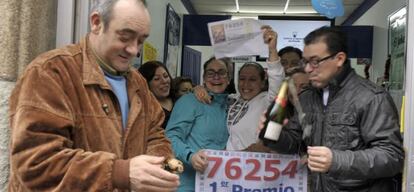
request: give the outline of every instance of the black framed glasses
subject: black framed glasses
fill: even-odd
[[[313,59],[309,60],[303,59],[300,61],[301,66],[305,67],[308,63],[313,68],[318,68],[320,64],[329,59],[335,57],[338,53],[339,52],[332,54],[322,58],[323,59]]]
[[[227,71],[223,69],[217,71],[211,70],[213,69],[209,69],[207,70],[206,70],[205,74],[207,78],[213,78],[217,75],[218,77],[223,78],[227,77],[228,73]]]

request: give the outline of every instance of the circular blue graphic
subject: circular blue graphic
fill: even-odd
[[[312,0],[312,5],[315,10],[322,15],[323,15],[331,19],[332,19],[339,16],[343,16],[344,12],[344,9],[342,0]]]

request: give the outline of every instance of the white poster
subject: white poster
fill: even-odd
[[[262,30],[261,29],[262,25],[259,21],[252,19],[239,19],[237,20],[227,20],[209,23],[208,22],[208,27],[211,44],[214,50],[215,58],[231,57],[246,56],[257,55],[268,56],[268,46],[264,43]]]
[[[271,26],[278,34],[278,40],[277,49],[279,50],[287,46],[292,46],[298,48],[302,50],[304,45],[303,41],[307,34],[318,28],[325,26],[330,26],[331,22],[332,21],[326,20],[317,21],[313,20],[260,20],[263,24]]]

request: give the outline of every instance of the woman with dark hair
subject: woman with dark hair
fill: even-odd
[[[173,85],[171,91],[173,95],[174,101],[178,100],[181,96],[192,91],[193,86],[192,81],[190,78],[181,76],[182,77],[177,77],[173,79]]]
[[[165,66],[161,62],[157,61],[149,61],[140,66],[138,70],[147,81],[149,88],[158,101],[161,105],[165,114],[165,118],[162,127],[165,129],[171,113],[174,103],[172,96],[171,89],[171,78],[170,74]]]
[[[261,145],[256,143],[258,137],[256,129],[259,119],[261,113],[267,109],[267,108],[273,100],[279,88],[284,77],[283,69],[276,54],[269,56],[267,64],[267,74],[263,67],[259,64],[254,62],[245,63],[239,70],[238,88],[239,94],[233,94],[229,96],[233,101],[229,108],[227,119],[227,124],[230,134],[226,148],[228,150],[243,150],[265,152],[269,151]]]

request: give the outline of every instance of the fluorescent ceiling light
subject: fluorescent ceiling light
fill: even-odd
[[[245,13],[258,15],[265,14],[283,14],[283,11],[267,11],[251,10],[240,10],[239,13]],[[285,13],[287,14],[314,14],[318,13],[314,10],[301,10],[299,11],[289,11]]]
[[[283,15],[284,13],[285,15],[288,8],[290,0],[287,0],[283,11]]]
[[[239,5],[238,0],[235,0],[236,6],[236,12],[239,12]]]
[[[246,16],[236,15],[232,15],[231,18],[231,20],[241,19],[244,18],[242,19],[247,18],[258,20],[258,16]]]

